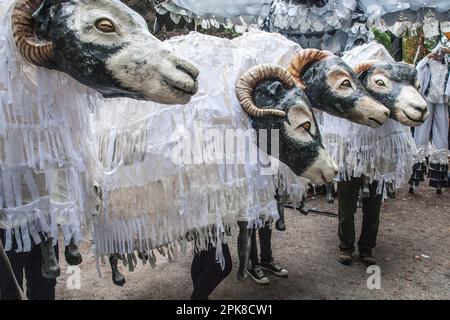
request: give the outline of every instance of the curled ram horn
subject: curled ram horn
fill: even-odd
[[[45,63],[53,57],[53,46],[52,42],[38,39],[35,33],[35,22],[32,16],[33,14],[39,7],[42,4],[43,0],[17,0],[14,6],[12,14],[12,25],[13,37],[17,48],[24,58],[31,63],[40,66],[45,65]]]
[[[290,65],[288,68],[289,73],[292,75],[296,83],[303,89],[305,89],[305,85],[301,79],[304,73],[312,63],[317,62],[334,55],[329,51],[323,51],[316,49],[305,49],[300,51],[296,54],[292,60]]]
[[[357,64],[354,68],[355,73],[359,75],[364,72],[367,71],[375,65],[378,61],[374,60],[367,60],[367,61]]]
[[[259,83],[265,80],[272,79],[280,81],[286,89],[290,89],[295,86],[295,82],[291,75],[287,71],[287,70],[280,66],[271,64],[263,64],[254,67],[245,72],[238,81],[236,88],[237,97],[242,107],[247,114],[256,117],[264,117],[268,116],[285,117],[286,115],[285,111],[274,109],[263,109],[256,106],[253,99],[253,91]]]

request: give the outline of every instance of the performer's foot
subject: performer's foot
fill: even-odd
[[[376,261],[372,255],[372,251],[370,250],[360,250],[359,255],[359,256],[361,260],[366,266],[375,265],[376,263]]]
[[[352,262],[352,253],[350,250],[346,249],[341,249],[338,257],[338,261],[343,264],[346,265],[350,265]]]
[[[269,280],[265,275],[260,265],[258,265],[253,268],[248,270],[247,269],[247,274],[251,280],[252,280],[256,283],[261,285],[265,285],[269,284],[270,281]]]
[[[264,270],[269,272],[279,277],[287,277],[288,275],[288,271],[280,266],[279,265],[279,264],[273,261],[271,262],[265,263],[267,262],[261,262],[261,266]]]
[[[439,189],[436,189],[436,193],[439,195],[442,195],[443,193],[441,188],[437,188]]]
[[[414,194],[414,188],[411,186],[409,189],[409,193],[412,194]]]

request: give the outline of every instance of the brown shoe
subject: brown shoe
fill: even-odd
[[[359,256],[361,260],[366,266],[375,265],[376,263],[376,261],[372,255],[371,249],[370,251],[366,250],[363,251],[360,251]]]
[[[352,262],[352,253],[350,250],[346,249],[340,249],[340,252],[338,257],[338,261],[343,264],[346,265],[350,265]]]

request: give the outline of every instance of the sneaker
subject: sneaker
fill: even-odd
[[[342,249],[341,249],[338,257],[338,261],[343,264],[346,265],[350,265],[352,262],[352,253],[350,250]]]
[[[247,271],[247,275],[256,283],[261,285],[265,285],[269,284],[269,279],[265,276],[261,266],[258,265],[253,268],[248,270]]]
[[[372,251],[370,250],[362,250],[364,251],[360,251],[359,256],[361,260],[366,266],[375,265],[376,263],[376,261],[372,255]]]
[[[287,277],[288,275],[288,271],[285,269],[279,266],[279,264],[273,261],[267,263],[261,262],[261,267],[265,270],[279,277]]]

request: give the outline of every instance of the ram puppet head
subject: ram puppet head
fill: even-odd
[[[146,23],[142,17],[118,0],[17,0],[12,11],[12,28],[14,40],[19,51],[26,60],[34,65],[56,70],[66,73],[81,83],[98,91],[105,97],[126,97],[142,100],[147,100],[165,104],[187,104],[198,89],[197,79],[199,72],[195,66],[162,48],[160,41],[150,34]]]
[[[371,96],[360,82],[357,75],[342,59],[327,51],[322,51],[315,49],[305,49],[297,53],[294,57],[288,69],[294,78],[298,86],[303,88],[312,105],[316,108],[324,111],[338,117],[343,118],[356,123],[369,126],[375,128],[380,126],[385,123],[389,116],[390,112],[387,108],[377,101]]]
[[[317,123],[308,99],[303,91],[297,87],[293,78],[286,69],[278,65],[264,64],[250,69],[242,75],[236,86],[237,97],[244,111],[249,115],[254,129],[279,129],[280,136],[279,160],[288,166],[295,174],[309,179],[315,184],[319,185],[331,182],[335,177],[337,168],[334,162],[324,148]]]
[[[384,62],[372,60],[357,65],[354,70],[359,76],[360,81],[370,94],[378,101],[390,109],[390,117],[406,126],[419,126],[427,119],[429,115],[426,102],[418,91],[417,76],[417,70],[411,65],[400,62]]]

